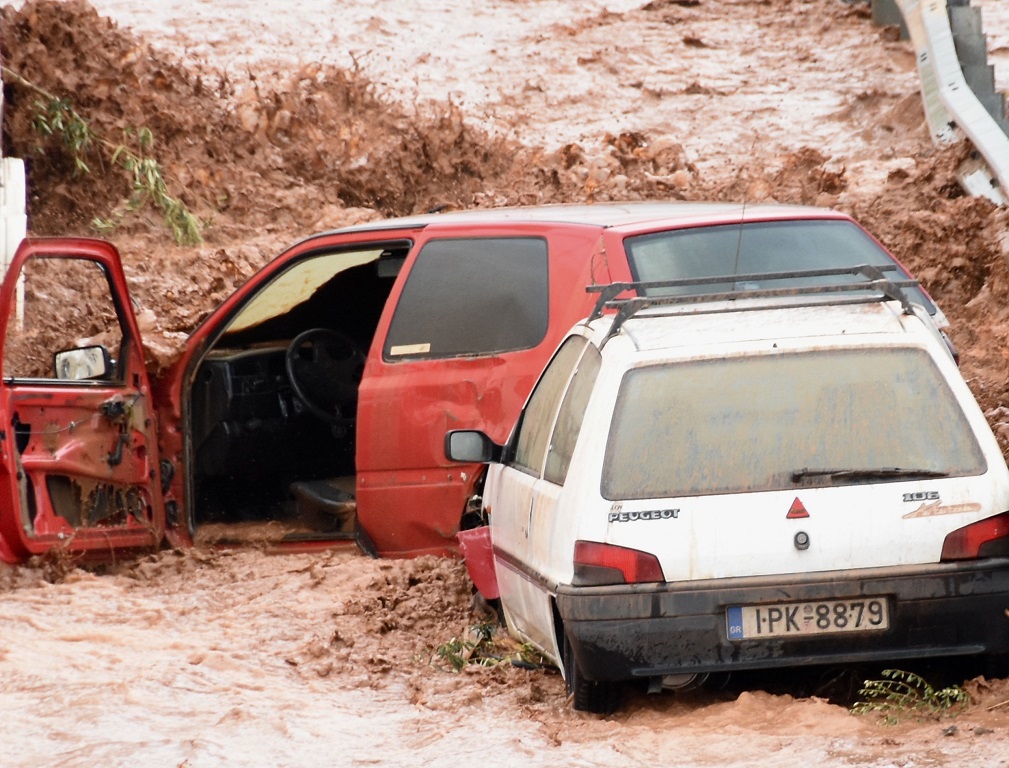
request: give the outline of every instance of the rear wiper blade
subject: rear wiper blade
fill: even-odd
[[[911,478],[932,478],[949,477],[949,472],[939,470],[919,468],[886,467],[876,468],[811,468],[807,467],[791,472],[791,480],[795,482],[808,477],[828,476],[839,479],[880,478],[906,477]]]

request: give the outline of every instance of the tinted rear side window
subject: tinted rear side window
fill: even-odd
[[[548,262],[546,241],[540,238],[436,239],[426,244],[417,256],[394,314],[384,348],[384,359],[433,358],[491,354],[534,347],[546,336],[548,316]]]
[[[550,442],[544,474],[546,480],[559,485],[564,483],[589,400],[601,366],[601,355],[594,346],[588,345],[573,376],[558,415],[556,425]]]
[[[981,475],[988,466],[965,415],[930,356],[917,348],[837,351],[701,361],[635,369],[624,375],[607,445],[602,492],[607,499],[654,498],[791,489],[812,486],[886,481],[880,478],[819,476],[793,480],[792,473],[805,469],[874,470],[894,467],[940,472],[955,476]]]
[[[514,454],[509,463],[521,468],[537,477],[541,476],[548,449],[548,441],[553,431],[558,409],[576,365],[586,344],[586,340],[579,336],[572,336],[565,340],[545,369],[536,385],[520,418],[515,439]]]
[[[858,226],[844,220],[796,220],[699,227],[674,230],[627,238],[624,244],[635,280],[644,282],[743,274],[838,268],[862,265],[895,266],[897,262]],[[808,278],[753,285],[729,282],[689,287],[652,289],[648,295],[695,293],[735,290],[746,287],[773,287],[838,282],[838,277]],[[910,290],[913,300],[933,313],[934,307],[922,291],[916,288]],[[899,269],[883,273],[893,280],[907,279],[906,273]]]

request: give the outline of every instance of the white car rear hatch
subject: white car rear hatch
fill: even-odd
[[[599,504],[600,514],[584,516],[579,537],[655,553],[667,581],[768,575],[938,563],[949,533],[1009,509],[1004,462],[984,418],[951,360],[923,322],[908,321],[889,302],[842,307],[825,306],[761,310],[758,317],[745,312],[631,319],[609,343],[608,356],[635,358],[634,365],[608,387],[615,406],[608,434],[594,443],[590,474],[599,470],[601,477],[579,502]]]

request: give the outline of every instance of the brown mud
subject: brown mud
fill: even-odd
[[[128,132],[148,127],[155,138],[150,152],[161,164],[170,188],[205,223],[205,243],[195,249],[177,249],[166,236],[160,214],[149,204],[134,214],[124,210],[131,192],[129,175],[112,165],[110,151],[94,146],[84,155],[91,173],[75,173],[71,158],[53,137],[41,137],[31,124],[39,103],[48,98],[6,74],[5,145],[9,153],[29,159],[30,227],[34,234],[95,234],[93,219],[124,215],[111,237],[122,251],[155,369],[169,361],[198,322],[256,269],[298,237],[327,228],[377,217],[474,206],[641,199],[769,200],[834,206],[853,213],[916,273],[953,322],[951,334],[964,356],[964,371],[987,411],[999,407],[1009,391],[1009,378],[1004,374],[999,289],[1006,281],[1007,215],[983,201],[964,198],[952,172],[963,149],[936,150],[927,141],[917,94],[898,99],[876,92],[861,92],[833,118],[865,133],[911,135],[915,152],[889,172],[881,189],[851,195],[847,166],[816,148],[800,145],[784,155],[747,152],[726,173],[701,172],[678,140],[640,130],[601,134],[590,149],[574,141],[552,149],[523,146],[471,124],[453,102],[404,105],[379,92],[362,72],[308,64],[291,73],[250,74],[242,86],[202,62],[191,68],[118,27],[81,0],[29,3],[0,17],[0,41],[8,68],[50,95],[69,98],[96,135],[113,147],[135,141]],[[699,9],[674,3],[647,3],[637,14],[667,24]],[[620,16],[603,14],[580,24],[593,30],[624,22]],[[822,0],[832,14],[850,21],[856,10]],[[885,138],[879,152],[882,165],[895,140]],[[881,123],[865,128],[867,112]],[[877,116],[872,107],[894,103]]]

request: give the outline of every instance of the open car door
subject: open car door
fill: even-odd
[[[159,545],[164,531],[164,506],[161,493],[156,425],[141,343],[118,254],[110,244],[94,240],[53,238],[23,240],[0,289],[2,372],[0,384],[0,559],[14,563],[56,548],[86,559],[109,559],[129,551]]]

